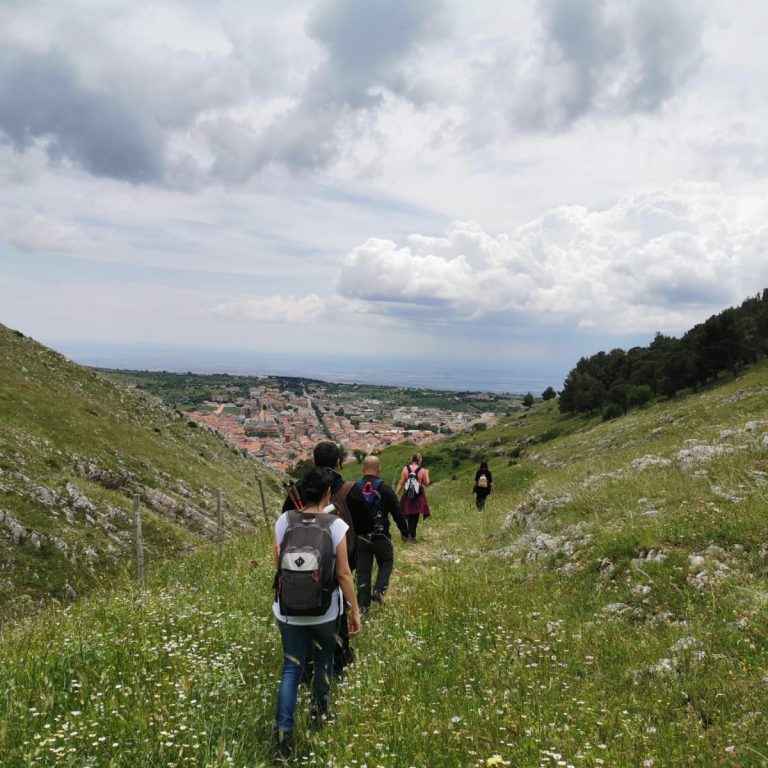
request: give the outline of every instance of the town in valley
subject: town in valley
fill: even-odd
[[[188,374],[123,371],[109,371],[112,375],[160,397],[168,404],[180,410],[188,420],[218,434],[246,455],[280,471],[288,471],[298,463],[310,458],[314,445],[321,440],[331,440],[343,447],[348,462],[391,446],[406,442],[421,446],[441,440],[454,433],[480,426],[490,427],[502,416],[521,408],[522,395],[481,392],[458,392],[357,384],[338,384],[309,379],[273,376],[233,376],[225,374]]]

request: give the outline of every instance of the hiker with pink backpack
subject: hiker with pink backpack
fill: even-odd
[[[406,542],[415,543],[417,526],[420,514],[425,519],[430,516],[430,509],[425,490],[430,484],[430,480],[428,470],[422,466],[422,455],[415,451],[412,455],[410,463],[403,468],[400,479],[396,488],[396,495],[403,489],[403,494],[400,500],[400,507],[407,520],[408,530],[408,537],[403,537]]]

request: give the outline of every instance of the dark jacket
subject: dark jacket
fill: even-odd
[[[401,534],[407,537],[409,534],[406,520],[401,510],[397,496],[390,485],[383,481],[378,489],[382,499],[382,513],[384,532],[388,536],[390,527],[389,516],[391,514]],[[375,475],[364,475],[360,481],[356,482],[349,494],[348,498],[352,497],[353,493],[360,498],[365,508],[365,513],[368,519],[368,532],[372,531],[371,517],[368,512],[366,503],[362,494],[361,486],[369,481],[373,483],[381,478]]]

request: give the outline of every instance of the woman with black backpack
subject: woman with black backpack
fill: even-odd
[[[291,759],[293,751],[294,713],[308,647],[312,646],[314,667],[312,690],[311,720],[314,727],[320,727],[332,716],[329,711],[330,688],[333,671],[334,652],[344,600],[350,605],[348,631],[351,637],[360,631],[360,613],[347,553],[346,533],[349,526],[342,518],[329,513],[333,508],[330,502],[333,473],[328,469],[314,467],[303,477],[298,509],[282,512],[275,525],[275,562],[277,570],[275,601],[272,608],[280,630],[283,649],[283,664],[276,711],[276,757],[281,760]]]

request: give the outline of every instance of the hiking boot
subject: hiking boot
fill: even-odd
[[[276,740],[275,759],[280,762],[286,762],[292,758],[293,754],[293,736],[291,732],[285,731],[278,731],[276,734]]]
[[[374,590],[372,596],[372,601],[380,604],[384,604],[384,593],[378,590]]]

